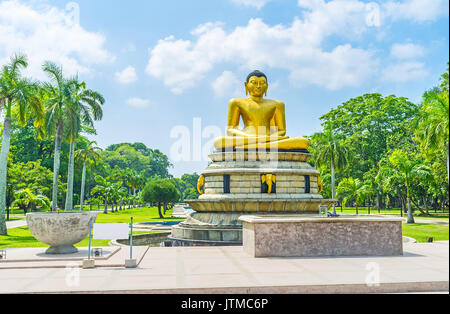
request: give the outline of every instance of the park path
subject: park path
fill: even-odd
[[[27,223],[25,219],[20,219],[22,220],[6,221],[7,230],[8,229],[10,229],[22,227],[27,225]]]
[[[435,219],[426,219],[414,218],[414,219],[416,223],[427,224],[445,225],[449,226],[449,220]]]

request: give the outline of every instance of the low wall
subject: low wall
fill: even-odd
[[[403,254],[402,220],[394,218],[369,217],[341,218],[311,218],[291,217],[241,216],[240,219],[243,223],[243,240],[244,250],[251,255],[257,257],[308,257],[331,256],[394,256]]]
[[[171,236],[171,232],[163,232],[159,233],[153,233],[145,234],[133,235],[133,246],[148,246],[159,247],[161,243],[165,241],[170,234]],[[118,245],[122,245],[129,246],[131,240],[127,239],[122,239],[120,240],[113,240],[113,244],[117,243]]]

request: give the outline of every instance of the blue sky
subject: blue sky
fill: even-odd
[[[224,133],[229,99],[244,96],[243,82],[250,71],[258,69],[266,73],[270,84],[268,98],[283,100],[286,104],[288,136],[306,136],[321,130],[319,117],[346,100],[367,93],[394,94],[418,102],[424,90],[436,85],[448,62],[449,20],[447,0],[386,0],[372,1],[350,0],[212,0],[120,1],[116,0],[48,1],[0,0],[0,64],[6,62],[11,54],[18,51],[27,53],[30,63],[26,75],[39,79],[46,79],[39,67],[47,59],[61,64],[67,75],[78,74],[90,87],[102,93],[106,99],[104,119],[97,124],[98,135],[95,139],[101,147],[120,142],[142,142],[167,154],[175,165],[170,172],[178,177],[184,173],[201,172],[207,165],[207,154],[212,136],[210,125]],[[189,131],[191,153],[181,161],[172,153],[180,138],[179,130]],[[196,154],[194,123],[195,118],[201,118],[200,130],[208,133],[200,139],[202,154],[200,159]]]

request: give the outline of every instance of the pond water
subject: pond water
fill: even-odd
[[[140,224],[149,225],[161,225],[172,226],[177,225],[183,221],[162,221],[158,222],[144,222]]]

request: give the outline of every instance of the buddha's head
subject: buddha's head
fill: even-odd
[[[250,94],[251,96],[256,97],[262,97],[263,95],[267,95],[268,86],[267,77],[265,74],[257,70],[255,71],[254,71],[248,75],[246,83],[245,82],[246,95]]]

